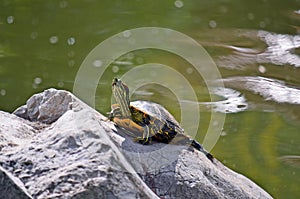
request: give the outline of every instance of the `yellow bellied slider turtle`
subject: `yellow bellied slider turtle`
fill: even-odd
[[[187,136],[188,135],[183,135],[184,131],[174,117],[162,106],[156,103],[145,101],[140,101],[130,102],[129,95],[129,87],[120,80],[114,77],[112,84],[112,92],[116,102],[116,104],[112,104],[112,109],[109,115],[109,119],[114,122],[117,126],[126,130],[132,133],[136,136],[137,141],[142,144],[149,144],[153,140],[165,143],[169,143],[172,139],[176,137],[180,137],[180,144],[189,144],[198,150],[204,153],[212,162],[213,156],[204,149],[201,144]]]

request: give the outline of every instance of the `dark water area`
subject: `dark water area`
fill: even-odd
[[[207,1],[198,0],[146,1],[139,0],[129,1],[104,1],[88,0],[18,1],[0,0],[0,110],[11,112],[24,103],[31,95],[51,87],[72,91],[78,70],[86,58],[97,45],[114,35],[124,31],[124,36],[130,37],[130,29],[145,27],[162,27],[178,31],[192,38],[203,46],[215,63],[221,76],[216,82],[222,82],[225,86],[226,90],[208,90],[203,77],[185,60],[174,54],[157,49],[146,49],[129,52],[117,58],[104,72],[99,82],[86,79],[86,83],[98,86],[95,98],[95,108],[104,115],[110,110],[111,96],[111,82],[113,77],[121,77],[129,71],[138,70],[137,66],[149,63],[160,63],[174,69],[175,73],[154,71],[148,74],[137,73],[136,82],[152,75],[159,80],[169,81],[171,86],[177,85],[178,79],[175,75],[179,72],[192,86],[197,100],[187,94],[182,101],[177,99],[177,95],[168,88],[157,84],[144,85],[136,89],[132,96],[133,101],[139,99],[152,101],[162,104],[179,120],[183,114],[178,107],[182,104],[197,104],[200,109],[200,118],[192,119],[183,127],[187,130],[200,123],[195,136],[201,142],[205,142],[205,134],[208,130],[212,113],[224,116],[225,122],[219,138],[211,151],[224,164],[254,181],[276,198],[300,198],[300,130],[300,0],[281,1],[277,0],[265,0],[245,1],[229,0]],[[101,67],[101,60],[95,60],[94,67]],[[211,100],[211,95],[215,95],[216,99]]]

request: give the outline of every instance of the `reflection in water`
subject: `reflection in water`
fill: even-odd
[[[300,168],[300,156],[286,155],[288,156],[281,156],[279,159],[283,162],[287,164],[295,167]]]
[[[203,111],[204,110],[210,111],[211,110],[216,112],[225,113],[235,113],[245,111],[248,107],[248,105],[244,96],[239,92],[235,90],[228,88],[221,88],[217,87],[212,89],[212,95],[217,95],[224,99],[218,101],[210,102],[198,102],[187,100],[180,100],[181,103],[185,103],[192,104],[196,103],[196,104],[200,105],[200,109]]]
[[[296,67],[300,67],[300,56],[294,52],[300,47],[300,35],[293,35],[281,34],[273,33],[265,31],[248,31],[239,35],[242,37],[244,37],[250,41],[255,46],[245,47],[241,47],[236,45],[220,44],[214,44],[214,46],[224,47],[223,48],[229,49],[233,52],[228,55],[220,55],[217,61],[219,66],[232,69],[243,69],[252,65],[263,64],[269,64],[269,63],[280,66],[285,65],[290,65]]]
[[[259,31],[258,33],[258,37],[265,41],[268,47],[267,48],[264,52],[258,55],[257,60],[260,63],[271,63],[279,65],[283,65],[288,64],[296,67],[300,67],[300,57],[296,54],[293,53],[294,50],[300,47],[300,36],[298,35],[295,36],[289,35],[270,33],[266,31]]]
[[[235,88],[253,92],[253,93],[258,94],[268,101],[273,101],[278,103],[299,104],[300,104],[300,90],[297,88],[290,87],[286,85],[283,81],[276,80],[274,79],[257,76],[258,77],[245,76],[243,77],[240,76],[236,77],[232,77],[224,79],[223,80],[223,81],[227,86]]]
[[[244,96],[239,92],[235,90],[227,88],[217,88],[213,89],[214,94],[221,96],[225,98],[225,100],[217,102],[216,101],[213,105],[213,108],[215,111],[227,113],[234,113],[243,111],[247,109],[248,105]]]
[[[214,87],[212,95],[213,94],[226,99],[214,102],[200,102],[197,104],[201,105],[205,105],[207,109],[208,108],[212,108],[213,111],[224,113],[235,113],[239,112],[244,111],[248,108],[248,105],[244,96],[239,92],[235,90],[228,88],[215,88]]]

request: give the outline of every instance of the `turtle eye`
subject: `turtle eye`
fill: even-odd
[[[112,82],[112,86],[114,86],[118,83],[118,79],[115,77]]]

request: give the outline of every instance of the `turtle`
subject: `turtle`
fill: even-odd
[[[201,144],[184,133],[184,130],[176,120],[162,105],[152,102],[148,101],[144,101],[138,100],[139,101],[130,102],[129,94],[129,90],[128,86],[119,79],[115,77],[112,82],[112,93],[116,103],[111,105],[111,111],[108,116],[109,120],[114,122],[116,126],[123,129],[130,134],[134,136],[136,141],[141,144],[146,145],[151,143],[151,141],[155,141],[164,143],[168,144],[176,137],[175,143],[178,143],[191,146],[199,151],[203,152],[209,160],[213,161],[213,156],[203,148]]]

